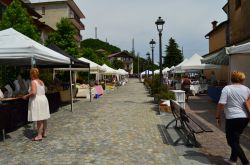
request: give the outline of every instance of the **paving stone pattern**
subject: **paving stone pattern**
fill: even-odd
[[[52,114],[48,122],[48,137],[39,142],[32,142],[31,139],[35,134],[32,123],[25,126],[17,130],[7,134],[7,138],[5,142],[0,142],[0,165],[94,165],[206,165],[210,164],[217,165],[224,165],[223,158],[229,156],[230,150],[226,143],[224,131],[224,125],[220,128],[216,126],[214,117],[216,106],[207,96],[191,96],[186,106],[186,110],[193,114],[208,125],[215,132],[209,133],[205,133],[197,135],[198,140],[202,146],[201,148],[193,148],[187,147],[181,143],[176,146],[171,145],[179,136],[175,129],[171,127],[167,130],[163,126],[173,119],[172,113],[166,113],[161,115],[157,115],[157,105],[153,104],[153,98],[148,96],[148,92],[144,88],[143,84],[139,83],[137,79],[130,79],[128,84],[113,91],[109,92],[100,98],[91,102],[85,99],[77,100],[74,104],[74,112],[72,113],[69,105],[61,107],[58,112]],[[250,160],[250,154],[248,151],[250,148],[250,128],[248,127],[242,136],[241,143]],[[162,130],[167,136],[164,140]]]
[[[0,164],[21,165],[56,165],[77,164],[90,165],[94,164],[99,165],[118,165],[122,164],[127,165],[175,165],[183,164],[183,158],[178,155],[175,148],[171,145],[164,144],[158,126],[162,122],[159,115],[154,111],[155,106],[152,102],[152,97],[149,97],[143,85],[136,79],[131,79],[127,85],[119,88],[109,93],[98,99],[91,102],[84,100],[78,100],[74,105],[74,113],[70,112],[70,106],[61,107],[59,111],[52,114],[48,122],[48,137],[39,142],[32,142],[30,139],[34,133],[31,123],[17,130],[7,134],[7,138],[5,142],[0,142]]]

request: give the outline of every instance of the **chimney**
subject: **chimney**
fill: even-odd
[[[218,22],[217,21],[213,21],[212,23],[211,21],[213,29],[216,27]]]

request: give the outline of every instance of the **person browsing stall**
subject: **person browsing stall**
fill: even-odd
[[[188,77],[187,75],[184,75],[182,80],[181,83],[181,88],[184,92],[185,91],[186,99],[187,101],[190,93],[190,89],[191,81]]]
[[[29,97],[28,112],[28,121],[36,121],[37,123],[37,136],[31,139],[34,141],[39,141],[43,139],[43,138],[47,136],[47,119],[51,118],[50,117],[50,114],[48,101],[46,96],[45,95],[45,86],[42,80],[39,79],[39,70],[36,68],[32,68],[30,71],[31,84],[29,90],[29,94],[23,96],[23,99],[28,99]]]
[[[247,111],[244,105],[244,102],[249,98],[250,94],[250,89],[242,84],[245,79],[245,74],[241,72],[237,71],[233,71],[231,74],[231,80],[232,84],[228,85],[223,88],[219,102],[217,106],[216,116],[217,124],[220,125],[221,123],[221,113],[224,109],[225,117],[225,128],[226,138],[227,142],[231,149],[231,154],[229,159],[224,159],[227,163],[236,165],[237,159],[238,158],[240,159],[243,165],[249,165],[249,162],[246,156],[239,143],[240,137],[244,130],[247,126],[248,124]]]

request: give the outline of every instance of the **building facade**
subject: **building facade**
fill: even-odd
[[[250,1],[248,0],[228,0],[228,1],[224,6],[223,8],[222,8],[227,15],[227,20],[221,23],[217,26],[217,22],[215,21],[212,22],[213,26],[212,30],[207,34],[206,33],[205,38],[209,39],[209,53],[205,55],[204,56],[204,57],[208,57],[213,55],[217,52],[228,46],[237,45],[245,43],[250,41],[250,24],[249,20],[250,16]],[[221,69],[219,70],[215,70],[215,73],[219,80],[228,80],[229,74],[229,72],[228,65],[223,65]],[[209,75],[208,71],[206,71],[207,73],[205,74]]]
[[[49,33],[54,31],[54,29],[42,22],[38,19],[42,18],[42,16],[34,10],[28,5],[25,2],[24,4],[21,0],[23,8],[25,8],[27,11],[29,15],[32,19],[34,24],[41,35],[41,43],[44,44],[47,38]],[[2,18],[3,14],[7,7],[8,6],[11,4],[12,0],[0,0],[0,21]]]
[[[34,10],[39,13],[42,17],[40,21],[48,25],[52,28],[56,30],[56,25],[59,21],[60,23],[61,18],[68,18],[72,23],[76,29],[77,30],[77,34],[75,37],[76,41],[80,44],[82,37],[80,33],[80,31],[85,29],[83,23],[79,20],[85,17],[73,0],[25,0],[25,3],[29,3]]]
[[[133,74],[133,56],[131,56],[128,52],[122,51],[124,52],[120,52],[112,54],[108,56],[108,59],[111,61],[115,59],[119,60],[123,62],[124,68],[120,68],[126,70],[129,74]]]

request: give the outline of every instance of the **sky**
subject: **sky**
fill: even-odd
[[[160,15],[165,22],[162,37],[163,56],[166,45],[171,37],[175,40],[183,52],[184,58],[189,58],[194,54],[204,55],[208,53],[208,40],[204,36],[213,29],[211,22],[215,20],[219,23],[226,21],[227,17],[222,8],[228,0],[74,0],[86,18],[81,20],[85,26],[85,30],[81,31],[83,39],[91,38],[95,38],[95,28],[97,28],[97,38],[107,42],[118,47],[122,50],[132,51],[132,41],[134,38],[134,46],[136,54],[138,53],[141,57],[146,58],[146,53],[151,51],[149,43],[153,38],[156,42],[156,45],[154,51],[154,59],[157,63],[159,60],[159,37],[155,22]]]

